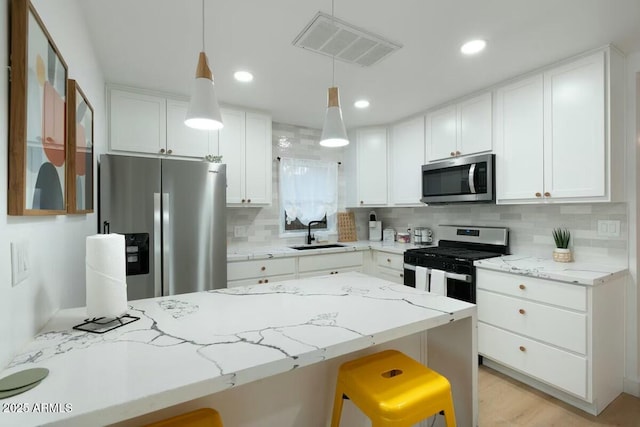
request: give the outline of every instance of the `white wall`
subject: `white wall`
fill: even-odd
[[[85,296],[84,271],[85,236],[96,233],[96,214],[43,217],[7,217],[8,123],[8,31],[8,0],[0,0],[0,56],[2,60],[0,67],[0,149],[0,371],[11,358],[44,324],[59,308],[84,305]],[[94,108],[94,137],[97,154],[104,151],[106,137],[105,122],[104,79],[90,42],[84,20],[76,0],[58,0],[54,2],[42,0],[32,0],[68,66],[68,76],[78,82]],[[15,287],[11,286],[10,242],[25,241],[29,251],[30,277]]]
[[[626,323],[627,327],[626,334],[626,374],[625,391],[640,397],[640,317],[637,313],[640,309],[640,292],[638,292],[638,270],[640,263],[637,257],[640,238],[640,227],[638,227],[638,213],[640,205],[640,186],[637,185],[638,171],[640,164],[640,107],[640,52],[627,56],[627,78],[626,121],[628,149],[627,162],[627,186],[629,205],[629,268],[632,275],[627,287]]]

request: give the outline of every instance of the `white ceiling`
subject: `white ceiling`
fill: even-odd
[[[626,53],[640,51],[640,0],[335,0],[335,17],[399,43],[404,47],[372,67],[365,68],[336,61],[335,70],[345,122],[348,128],[389,123],[536,68],[590,49],[612,43]],[[331,84],[331,59],[293,46],[292,41],[318,11],[331,14],[331,0],[205,0],[206,48],[221,103],[269,111],[274,121],[318,128],[322,127],[327,89]],[[188,95],[201,45],[201,0],[80,0],[92,41],[108,82]],[[470,38],[485,38],[488,42],[487,51],[476,57],[463,57],[459,52],[460,45]],[[247,85],[235,81],[231,75],[240,67],[254,72],[255,80]],[[352,102],[361,97],[372,101],[368,110],[356,110]]]

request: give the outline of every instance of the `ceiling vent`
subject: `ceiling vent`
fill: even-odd
[[[361,66],[372,66],[403,46],[359,28],[319,11],[295,39],[293,43],[295,46],[338,59],[345,62],[357,64]]]

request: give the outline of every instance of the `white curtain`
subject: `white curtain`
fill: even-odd
[[[297,218],[302,224],[307,225],[309,221],[320,220],[326,215],[329,229],[335,229],[335,215],[337,211],[337,181],[338,177],[337,162],[316,160],[285,158],[280,159],[280,190],[281,206],[287,214],[288,219],[292,221]]]

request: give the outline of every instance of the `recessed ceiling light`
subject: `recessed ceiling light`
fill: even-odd
[[[478,40],[472,40],[462,45],[460,49],[461,52],[466,55],[472,55],[478,53],[483,50],[486,46],[486,40],[476,39]]]
[[[250,72],[246,71],[238,71],[234,73],[234,77],[237,81],[244,82],[250,82],[253,80],[253,76]]]
[[[363,109],[369,107],[370,104],[368,100],[366,100],[362,99],[364,100],[359,100],[354,103],[354,105],[356,108]]]

